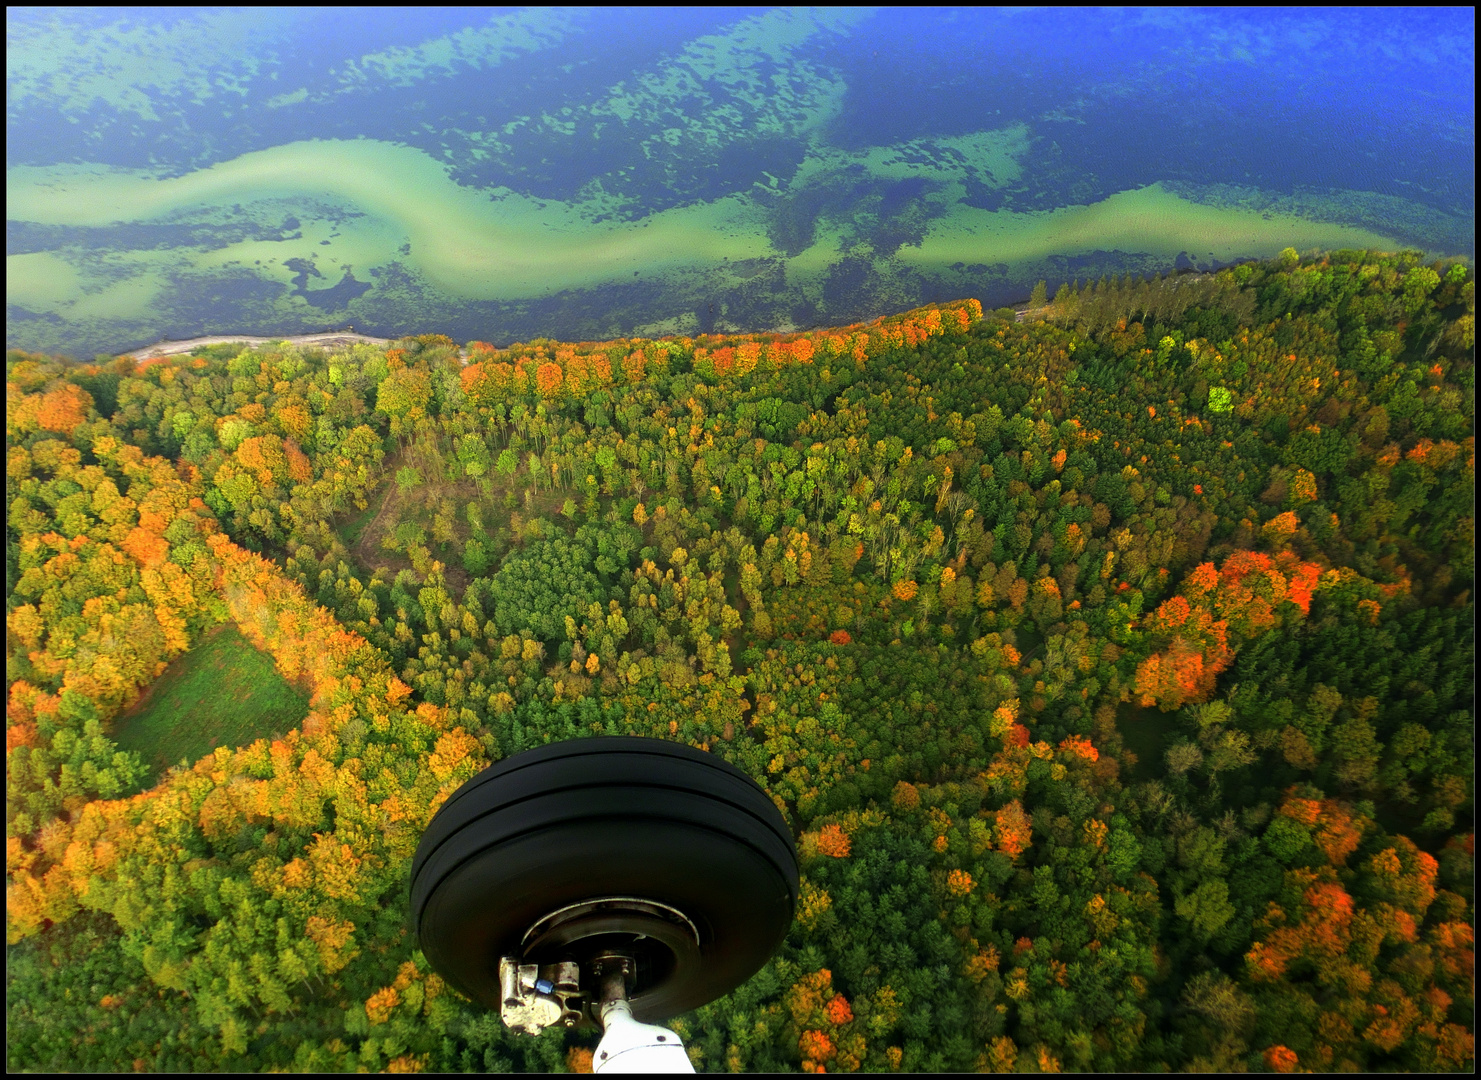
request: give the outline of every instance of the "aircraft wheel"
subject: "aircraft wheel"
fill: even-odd
[[[612,949],[636,956],[637,972],[630,996],[634,1016],[645,1022],[660,1021],[714,1000],[744,982],[770,958],[789,928],[798,892],[798,866],[791,831],[771,799],[746,773],[711,754],[684,745],[640,737],[595,737],[550,744],[498,762],[458,789],[432,818],[413,860],[411,898],[413,926],[423,952],[436,970],[459,991],[495,1010],[500,1006],[499,963],[501,956],[516,955],[529,964],[576,958],[586,968],[592,958]]]

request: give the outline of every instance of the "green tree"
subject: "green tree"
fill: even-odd
[[[408,465],[397,470],[396,479],[398,486],[403,493],[414,491],[422,486],[423,480],[420,470]]]
[[[488,569],[488,562],[483,544],[478,538],[471,538],[466,541],[464,548],[463,565],[469,574],[475,577],[482,577]]]
[[[534,540],[510,553],[490,582],[489,591],[495,602],[495,619],[501,632],[508,634],[528,633],[547,642],[559,641],[564,635],[566,616],[580,617],[593,603],[606,600],[606,591],[593,571],[593,556],[587,548],[562,536]]]
[[[1206,942],[1221,930],[1236,913],[1234,906],[1229,900],[1228,884],[1222,879],[1213,879],[1201,883],[1191,892],[1177,899],[1174,906],[1175,913],[1186,922],[1199,940]]]
[[[387,415],[391,419],[392,433],[398,435],[409,434],[415,421],[425,414],[425,410],[431,399],[431,384],[426,372],[403,368],[389,374],[377,387],[376,410]]]

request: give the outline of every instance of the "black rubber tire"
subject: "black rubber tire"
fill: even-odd
[[[517,953],[524,933],[536,921],[559,907],[608,896],[638,896],[672,906],[692,919],[699,933],[699,960],[654,986],[638,986],[632,1000],[634,1015],[647,1022],[662,1020],[713,1001],[747,980],[774,953],[790,926],[798,893],[799,870],[791,831],[771,799],[746,773],[708,753],[675,743],[639,737],[595,737],[550,744],[500,761],[457,789],[429,823],[412,862],[411,890],[412,927],[431,966],[460,992],[494,1010],[500,1006],[499,957]]]

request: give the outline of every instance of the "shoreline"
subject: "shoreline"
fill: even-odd
[[[289,344],[315,346],[330,346],[358,344],[386,345],[397,339],[370,336],[347,330],[288,336],[228,335],[214,335],[176,341],[164,340],[152,345],[116,354],[141,360],[186,353],[203,346],[239,342],[253,347],[280,341]],[[1206,276],[1218,270],[1205,271],[1189,268],[1184,268],[1174,272],[1167,280]],[[1013,308],[1016,321],[1023,321],[1031,310],[1026,299],[1001,306]],[[793,333],[824,329],[820,327],[809,330],[772,330],[771,333]],[[460,356],[466,360],[467,351],[460,348]]]
[[[347,345],[361,343],[376,345],[389,344],[393,339],[379,338],[346,331],[342,332],[328,332],[304,335],[268,337],[251,335],[228,335],[206,336],[180,341],[162,341],[152,345],[118,354],[140,360],[189,352],[197,348],[209,345],[241,342],[252,347],[279,341],[297,345]]]

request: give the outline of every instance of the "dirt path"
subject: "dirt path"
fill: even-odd
[[[382,464],[385,471],[387,487],[382,503],[375,516],[361,532],[355,544],[350,550],[367,569],[372,569],[374,565],[370,558],[376,550],[371,545],[371,537],[378,535],[376,531],[391,504],[397,500],[398,491],[395,473],[401,460],[401,453],[399,450]]]

